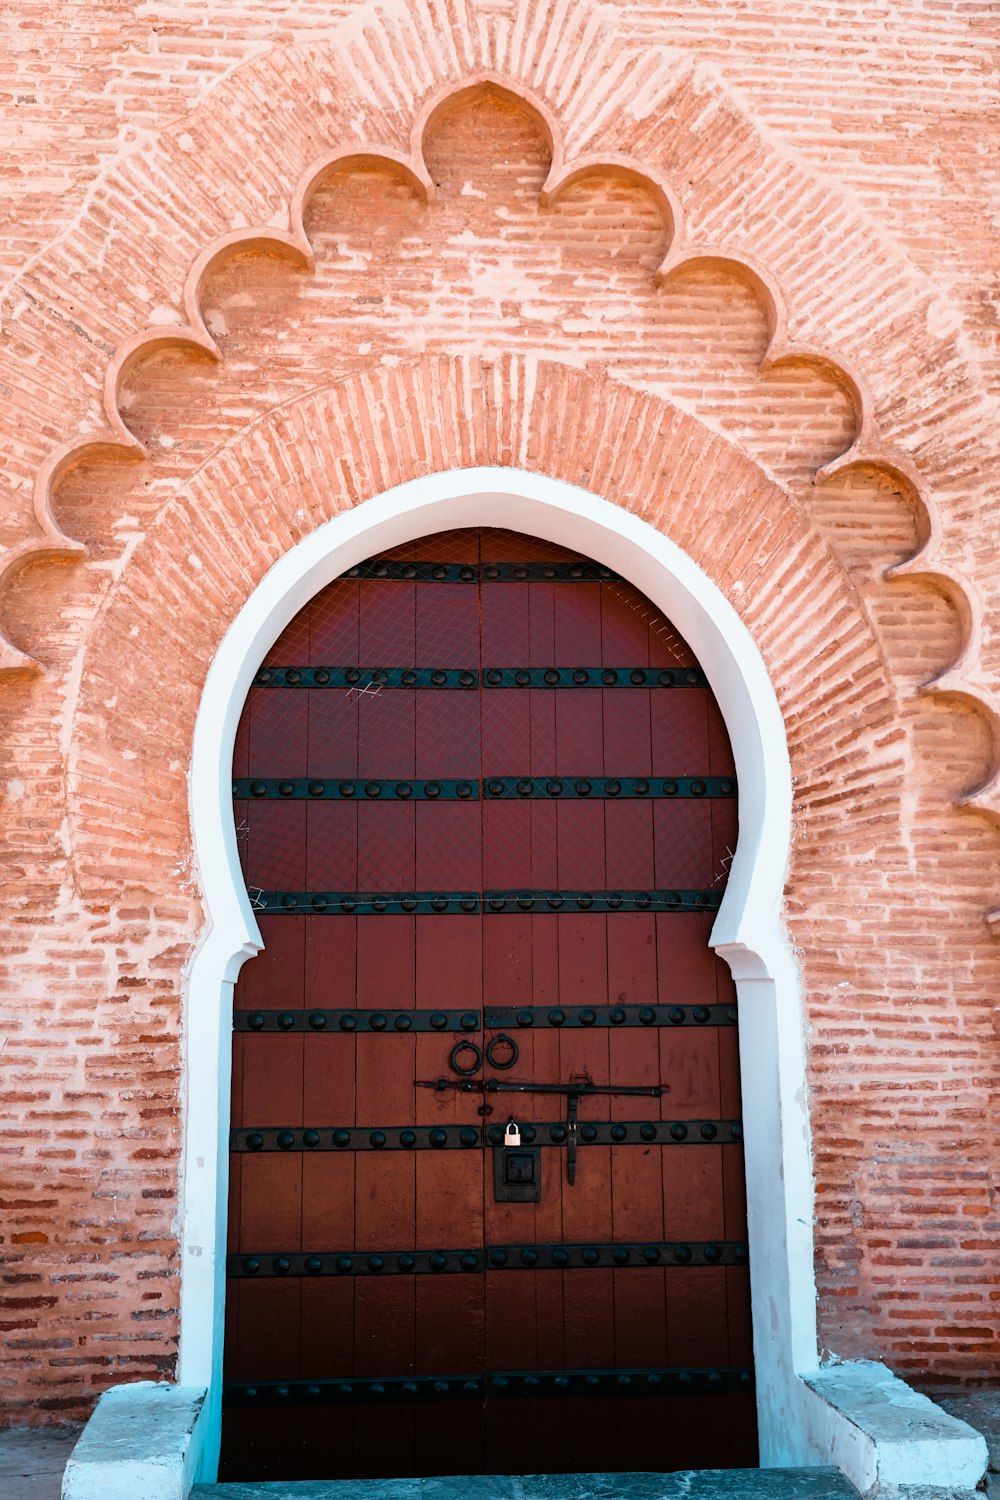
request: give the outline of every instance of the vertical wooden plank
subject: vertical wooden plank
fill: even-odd
[[[467,1274],[455,1276],[420,1275],[415,1278],[416,1322],[416,1373],[421,1375],[482,1377],[485,1369],[484,1348],[484,1292],[482,1275]],[[461,1431],[462,1462],[475,1474],[485,1471],[485,1438],[484,1404],[476,1400],[450,1400],[446,1394],[434,1402],[422,1406],[416,1431],[415,1456],[418,1473],[439,1473],[442,1456],[453,1453],[455,1432]]]

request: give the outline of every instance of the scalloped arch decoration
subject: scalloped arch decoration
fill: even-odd
[[[765,310],[769,340],[759,366],[764,371],[795,362],[819,367],[849,393],[855,412],[856,433],[848,449],[815,473],[817,481],[850,468],[868,468],[900,477],[917,510],[923,543],[915,557],[892,569],[892,576],[923,580],[944,589],[956,603],[964,634],[959,656],[924,690],[958,699],[979,711],[988,723],[995,748],[1000,739],[1000,701],[988,683],[977,679],[982,609],[974,587],[958,570],[938,561],[942,531],[936,506],[909,459],[880,438],[871,392],[862,374],[842,354],[789,340],[787,300],[776,276],[743,246],[687,241],[679,196],[656,165],[622,152],[585,152],[568,161],[558,115],[538,93],[514,77],[483,69],[435,89],[412,118],[409,153],[376,142],[339,146],[320,155],[302,173],[287,203],[288,230],[259,225],[218,235],[203,248],[190,265],[181,296],[182,322],[138,331],[120,342],[107,366],[103,386],[104,430],[59,447],[36,471],[32,511],[40,533],[17,544],[0,559],[0,599],[13,576],[28,563],[50,559],[74,561],[87,554],[85,545],[61,532],[52,514],[52,494],[67,471],[85,460],[110,461],[142,458],[146,451],[122,418],[119,399],[125,377],[146,357],[164,348],[194,348],[214,359],[221,357],[201,311],[201,293],[207,277],[230,255],[252,251],[278,256],[309,272],[314,267],[314,254],[304,227],[304,215],[312,195],[331,172],[361,165],[402,174],[425,204],[431,204],[435,190],[423,156],[426,133],[438,116],[481,90],[513,101],[534,120],[550,145],[551,163],[540,197],[543,206],[553,206],[567,187],[594,172],[611,172],[644,187],[658,204],[671,238],[668,253],[652,279],[661,288],[682,270],[703,266],[721,268],[749,285]],[[1000,822],[1000,770],[997,766],[982,787],[960,800]],[[37,662],[0,633],[0,675],[37,669]]]

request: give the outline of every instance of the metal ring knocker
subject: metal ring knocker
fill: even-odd
[[[449,1065],[454,1072],[461,1076],[470,1076],[479,1071],[483,1062],[483,1050],[477,1045],[466,1038],[454,1044],[449,1056]],[[459,1059],[463,1053],[472,1053],[472,1066],[460,1066]]]
[[[498,1071],[504,1071],[513,1067],[517,1062],[519,1055],[518,1045],[513,1038],[504,1033],[500,1033],[490,1039],[485,1048],[485,1055],[487,1063],[494,1069]],[[506,1060],[500,1061],[494,1056],[494,1049],[501,1045],[510,1049],[510,1055]]]

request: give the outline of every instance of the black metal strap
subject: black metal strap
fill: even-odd
[[[262,800],[417,801],[480,800],[480,784],[485,799],[635,800],[678,799],[733,799],[738,785],[732,777],[536,777],[512,776],[487,778],[481,783],[474,778],[450,779],[384,779],[362,778],[319,779],[314,777],[280,778],[259,777],[234,779],[232,793],[234,800]]]
[[[461,1010],[394,1009],[390,1010],[330,1009],[235,1011],[233,1019],[234,1029],[239,1032],[264,1033],[313,1032],[378,1032],[399,1033],[422,1032],[474,1032],[481,1029],[480,1011]]]
[[[267,666],[258,671],[253,682],[254,687],[304,689],[308,688],[347,689],[359,693],[388,689],[475,689],[479,687],[479,672],[471,669],[347,667],[292,665],[283,667]]]
[[[476,778],[453,779],[383,779],[361,778],[318,779],[313,777],[279,778],[235,778],[232,793],[234,800],[330,800],[364,802],[379,801],[474,801],[479,799],[479,783]]]
[[[473,1125],[293,1128],[263,1127],[232,1130],[229,1149],[236,1153],[427,1150],[472,1149],[503,1144],[503,1125],[484,1127]],[[737,1120],[687,1120],[683,1121],[607,1121],[582,1123],[577,1132],[580,1145],[724,1145],[742,1142],[742,1123]],[[519,1123],[521,1143],[562,1147],[568,1139],[565,1121]]]
[[[713,912],[721,905],[722,888],[695,890],[596,891],[562,890],[487,890],[483,892],[429,891],[380,892],[336,891],[275,891],[249,887],[248,892],[255,911],[268,914],[351,916],[373,915],[500,914],[515,915],[519,913],[551,914],[633,912]]]
[[[224,1407],[285,1407],[305,1405],[446,1401],[466,1399],[589,1396],[643,1396],[727,1394],[754,1390],[754,1370],[744,1367],[689,1368],[675,1367],[541,1371],[499,1371],[484,1375],[389,1377],[378,1380],[364,1379],[227,1382],[223,1387]]]
[[[531,1007],[487,1006],[484,1013],[484,1024],[487,1029],[515,1026],[522,1029],[578,1028],[591,1029],[646,1027],[706,1026],[711,1027],[737,1025],[738,1015],[735,1006],[713,1005],[658,1006],[650,1005]]]
[[[621,577],[608,568],[590,561],[556,562],[493,562],[481,564],[388,560],[377,559],[367,560],[349,569],[343,576],[352,579],[370,580],[461,583],[465,584],[500,581],[549,582],[624,582]]]
[[[445,1250],[417,1250],[369,1252],[295,1252],[283,1254],[246,1253],[227,1256],[227,1276],[231,1278],[255,1278],[321,1276],[327,1277],[482,1273],[485,1269],[511,1271],[549,1269],[583,1270],[602,1267],[637,1267],[673,1266],[687,1268],[722,1265],[748,1265],[749,1253],[746,1241],[671,1242],[661,1241],[507,1245]]]
[[[517,1028],[522,1029],[599,1029],[637,1027],[655,1028],[736,1026],[738,1019],[737,1007],[718,1005],[517,1007],[491,1006],[484,1011],[408,1009],[376,1010],[342,1009],[283,1009],[235,1011],[233,1023],[235,1031],[255,1033],[322,1032],[475,1032],[481,1029]]]
[[[736,796],[737,784],[734,778],[716,777],[593,777],[583,776],[537,777],[511,776],[486,778],[483,784],[483,796],[488,799],[583,799],[598,800],[703,799],[732,798]]]
[[[585,667],[567,668],[489,667],[481,671],[467,669],[337,666],[325,665],[264,666],[254,677],[253,686],[261,688],[326,689],[353,690],[359,694],[386,689],[415,689],[458,690],[521,688],[559,689],[664,688],[706,688],[707,680],[702,670],[691,667]]]

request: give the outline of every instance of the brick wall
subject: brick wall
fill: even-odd
[[[986,914],[998,903],[995,768],[997,641],[996,353],[988,275],[997,260],[989,8],[730,5],[349,4],[55,5],[26,0],[6,23],[8,226],[0,248],[10,277],[0,375],[8,408],[3,589],[4,1040],[0,1061],[0,1404],[8,1420],[77,1414],[106,1383],[172,1371],[176,1345],[180,992],[203,916],[191,859],[186,774],[201,682],[226,626],[274,559],[326,517],[400,480],[453,465],[506,462],[575,481],[647,517],[688,550],[734,602],[764,652],[786,719],[798,797],[786,909],[806,994],[817,1197],[817,1267],[823,1347],[877,1358],[933,1389],[979,1381],[995,1368],[998,1216],[988,1174],[997,1149],[997,949]],[[323,174],[295,216],[312,165],[341,146],[363,154]],[[508,87],[461,91],[486,71]]]

